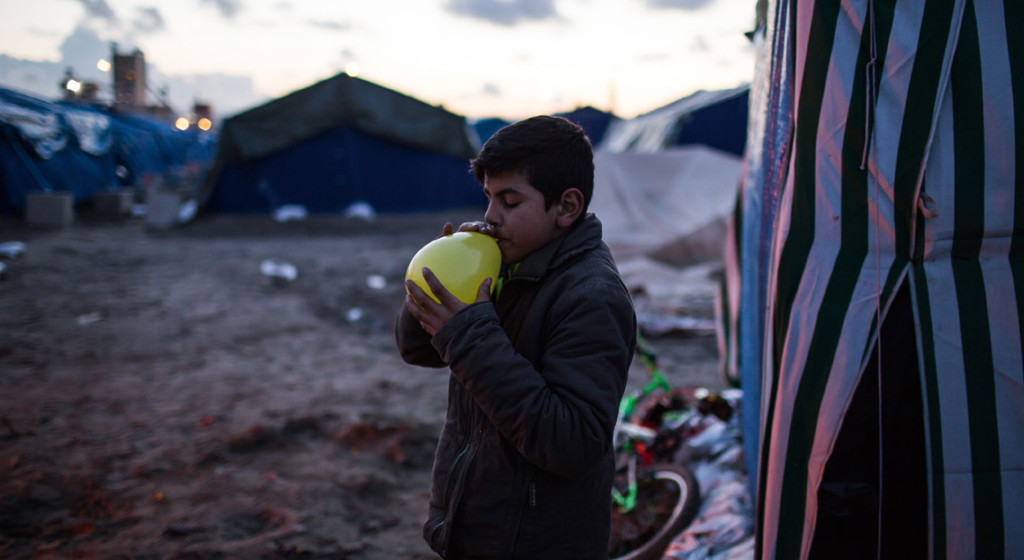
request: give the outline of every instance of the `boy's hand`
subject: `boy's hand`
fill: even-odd
[[[475,221],[473,222],[466,222],[460,225],[458,231],[463,232],[469,231],[470,232],[477,232],[492,236],[492,228],[485,222]]]
[[[441,303],[436,302],[412,280],[406,280],[407,294],[405,304],[409,312],[420,324],[427,333],[432,337],[453,317],[468,305],[459,300],[446,289],[436,277],[429,268],[423,268],[422,272],[425,282]],[[487,278],[480,284],[475,302],[489,301],[491,278]]]

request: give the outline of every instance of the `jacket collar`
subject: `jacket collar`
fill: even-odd
[[[535,281],[543,277],[548,270],[560,265],[568,259],[578,254],[599,246],[602,240],[602,225],[598,218],[592,213],[588,213],[583,219],[564,234],[540,249],[528,255],[516,266],[512,266],[511,278]]]

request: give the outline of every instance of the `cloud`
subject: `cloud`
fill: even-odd
[[[0,82],[3,86],[46,99],[54,99],[59,95],[60,91],[59,83],[64,73],[64,67],[59,62],[43,61],[33,61],[15,58],[0,53]]]
[[[106,0],[76,0],[85,8],[87,17],[101,19],[110,22],[116,22],[117,18],[115,13]]]
[[[637,60],[643,63],[657,63],[666,61],[671,59],[671,53],[661,51],[659,52],[653,52],[641,54],[637,57]]]
[[[524,21],[539,21],[559,17],[552,0],[449,0],[444,9],[456,15],[483,20],[502,26],[512,26]]]
[[[70,67],[76,78],[97,83],[100,87],[100,101],[111,102],[112,74],[99,71],[95,65],[100,58],[110,60],[112,47],[110,42],[100,38],[95,31],[82,24],[63,40],[59,48],[62,58],[58,61],[27,60],[0,54],[0,86],[17,90],[48,100],[58,99],[62,94],[61,84],[66,69]],[[219,73],[211,74],[165,75],[152,62],[147,62],[148,103],[158,104],[155,93],[166,89],[172,109],[183,112],[190,111],[195,101],[203,101],[211,104],[217,117],[222,118],[265,102],[268,96],[255,92],[252,77]],[[118,49],[121,53],[130,52],[136,46],[119,42]]]
[[[40,26],[34,25],[27,25],[26,30],[33,34],[37,36],[52,37],[59,37],[63,35],[63,32],[58,30],[54,28],[45,28]]]
[[[654,8],[660,8],[677,9],[689,11],[695,11],[703,8],[711,4],[712,0],[646,0],[647,5]]]
[[[307,21],[308,24],[318,29],[330,31],[342,31],[352,29],[352,24],[345,22],[332,21],[324,20],[311,20],[313,19]]]
[[[201,0],[202,3],[207,4],[213,4],[221,13],[226,19],[233,19],[243,8],[241,0]]]
[[[159,10],[154,7],[138,7],[136,16],[132,21],[133,30],[138,33],[154,33],[166,29],[166,24]]]
[[[495,97],[500,97],[502,94],[501,88],[496,84],[492,82],[488,82],[483,85],[482,89],[482,93],[485,95]]]
[[[704,54],[712,52],[711,44],[706,36],[700,34],[693,37],[689,49],[693,52]]]
[[[96,32],[80,24],[59,46],[61,57],[60,63],[62,67],[72,68],[76,78],[99,82],[105,82],[110,79],[109,75],[96,69],[96,64],[99,59],[110,59],[111,53],[111,47],[110,43],[100,38]]]

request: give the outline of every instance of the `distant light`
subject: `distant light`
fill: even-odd
[[[542,86],[537,88],[537,98],[541,101],[545,102],[550,101],[553,97],[553,91],[548,86]]]
[[[73,79],[69,79],[65,86],[67,90],[76,94],[80,92],[82,86],[80,82]]]
[[[197,123],[198,128],[204,131],[208,131],[212,127],[212,123],[210,119],[204,117],[199,119]]]
[[[111,63],[103,59],[99,59],[96,65],[97,69],[103,72],[109,72],[111,68]]]
[[[184,117],[179,117],[175,123],[175,127],[183,131],[187,130],[190,124],[188,119]]]
[[[359,65],[355,62],[351,62],[346,64],[344,72],[351,77],[355,77],[359,75],[360,71]]]

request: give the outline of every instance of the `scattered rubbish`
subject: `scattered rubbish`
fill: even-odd
[[[261,273],[271,279],[272,283],[282,284],[294,281],[297,277],[298,273],[297,268],[292,264],[285,262],[280,262],[268,259],[261,262],[260,269]]]
[[[358,321],[362,318],[363,314],[362,309],[358,308],[350,308],[346,314],[346,318],[350,323]]]
[[[655,336],[665,335],[673,332],[708,333],[714,333],[716,326],[715,320],[686,316],[678,316],[662,315],[651,313],[638,313],[637,318],[643,332]]]
[[[21,256],[24,252],[26,247],[25,243],[16,241],[0,243],[0,258],[15,259]]]
[[[146,221],[147,227],[160,230],[165,230],[178,225],[179,210],[182,202],[180,193],[157,187],[150,187],[146,194]]]
[[[93,312],[81,315],[76,318],[76,321],[79,326],[86,326],[98,322],[102,320],[102,314],[99,312]]]
[[[694,396],[700,398],[695,404],[700,413],[695,424],[690,425],[689,435],[676,457],[687,466],[698,480],[702,495],[701,506],[697,516],[691,524],[675,537],[662,558],[674,560],[727,560],[751,557],[755,531],[753,505],[747,486],[747,476],[742,451],[742,432],[738,413],[743,391],[736,389],[731,389],[716,393],[695,392]]]
[[[277,208],[273,214],[273,219],[278,222],[283,223],[291,221],[300,221],[306,219],[308,216],[308,212],[305,206],[292,204],[288,204]]]
[[[386,278],[381,275],[375,274],[368,276],[366,282],[368,287],[375,290],[381,290],[385,288],[387,284]]]
[[[406,424],[393,425],[381,425],[373,422],[361,421],[348,427],[337,439],[338,443],[348,448],[350,453],[357,454],[364,452],[383,456],[398,464],[404,463],[409,459],[405,447],[416,443],[410,426]]]
[[[359,218],[367,221],[371,221],[375,219],[376,213],[372,205],[364,201],[357,201],[348,206],[345,211],[345,216],[351,218]]]
[[[135,218],[141,218],[146,216],[148,208],[147,204],[143,203],[137,203],[132,206],[131,211],[131,216]]]
[[[195,217],[198,211],[197,201],[193,199],[188,200],[183,202],[179,208],[178,213],[178,224],[185,224],[191,222]]]

